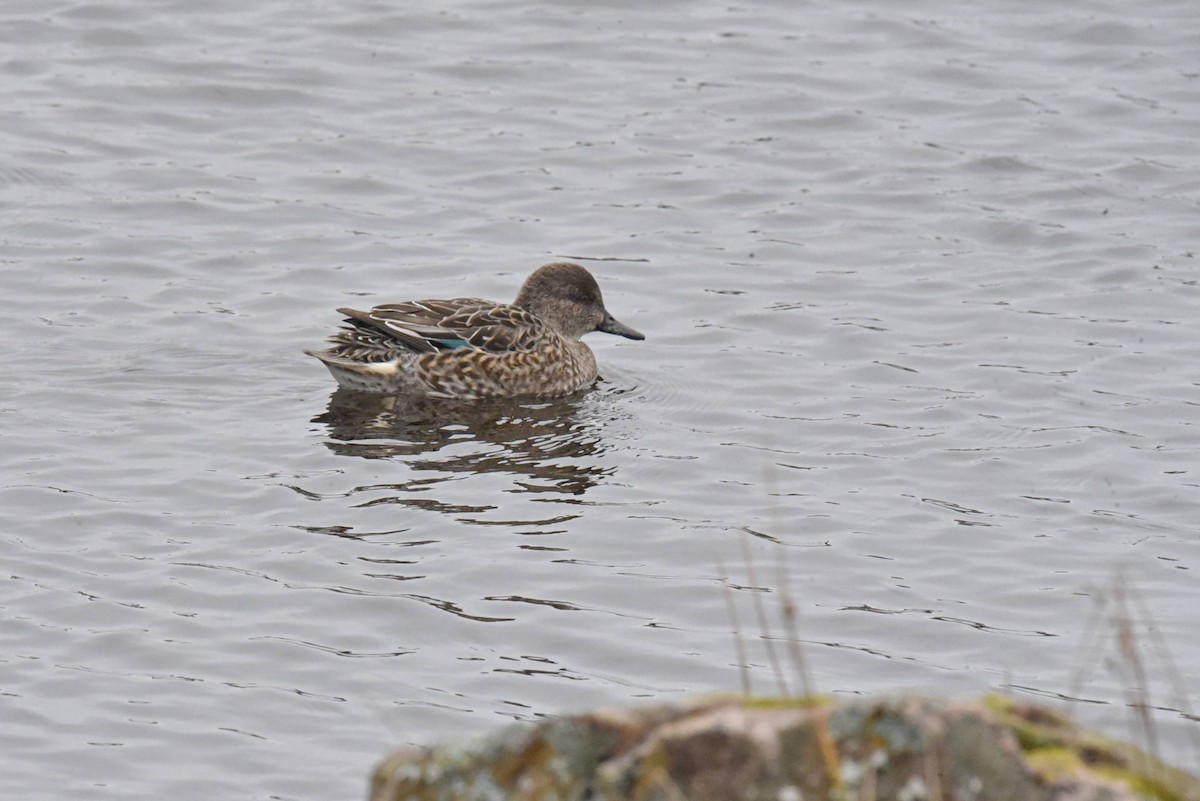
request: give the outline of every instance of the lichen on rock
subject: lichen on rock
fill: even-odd
[[[1164,765],[1128,745],[1098,737],[1048,709],[996,697],[970,702],[906,696],[874,700],[708,698],[688,703],[603,711],[559,718],[533,726],[516,724],[471,744],[399,751],[381,762],[372,780],[371,801],[796,801],[867,799],[878,801],[968,801],[1200,801],[1200,780]]]

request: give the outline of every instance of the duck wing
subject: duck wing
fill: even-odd
[[[387,336],[418,352],[424,353],[466,348],[493,353],[529,350],[548,334],[549,330],[537,317],[518,307],[474,298],[434,299],[380,305],[367,312],[344,308],[337,310],[346,315],[348,323],[361,332]]]

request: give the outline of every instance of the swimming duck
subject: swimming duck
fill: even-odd
[[[599,286],[591,273],[576,263],[556,262],[539,267],[526,279],[513,303],[506,304],[475,298],[434,299],[379,305],[367,311],[339,307],[347,325],[328,339],[333,346],[323,351],[304,351],[322,361],[340,385],[353,390],[388,393],[416,393],[430,396],[465,399],[501,397],[566,395],[590,386],[598,377],[594,353],[579,338],[595,330],[641,341],[645,335],[617,321],[605,308]]]

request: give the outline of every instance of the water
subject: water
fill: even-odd
[[[1126,705],[1133,684],[1113,643],[1090,654],[1087,622],[1116,570],[1137,590],[1156,628],[1139,636],[1161,739],[1181,761],[1195,766],[1197,723],[1173,691],[1156,639],[1165,640],[1194,705],[1200,678],[1197,608],[1198,304],[1200,26],[1188,2],[1080,2],[1043,8],[991,3],[538,4],[465,2],[414,11],[379,3],[8,2],[1,12],[4,164],[0,168],[5,382],[0,383],[0,632],[0,793],[17,798],[360,798],[371,765],[391,747],[487,731],[507,721],[740,686],[721,578],[731,582],[758,692],[777,687],[752,611],[756,596],[773,616],[790,590],[816,689],[841,695],[906,690],[1058,700],[1114,736],[1136,736]],[[462,294],[507,299],[537,264],[573,258],[595,271],[614,315],[649,336],[644,343],[592,336],[605,381],[585,396],[541,403],[407,406],[339,394],[321,365],[303,355],[338,323],[333,307]]]

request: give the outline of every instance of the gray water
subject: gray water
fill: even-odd
[[[833,694],[998,692],[1059,704],[1111,735],[1137,738],[1127,705],[1136,682],[1112,641],[1087,632],[1115,574],[1142,599],[1138,640],[1162,746],[1194,767],[1200,624],[1200,381],[1200,21],[1193,2],[918,2],[594,3],[462,2],[412,9],[384,2],[11,1],[0,9],[0,259],[5,378],[0,384],[0,794],[7,798],[329,799],[361,797],[371,765],[394,745],[440,741],[591,706],[659,701],[740,687],[734,625],[749,638],[746,673],[758,693],[779,690],[762,635],[802,640],[816,690]],[[573,258],[596,273],[613,314],[648,335],[645,343],[591,335],[605,380],[583,396],[542,403],[406,405],[345,395],[302,349],[316,346],[339,322],[334,307],[466,294],[507,300],[536,265]],[[787,591],[800,612],[791,635],[776,620]],[[756,597],[772,617],[766,632],[752,615]],[[727,578],[739,619],[733,623],[721,589]]]

